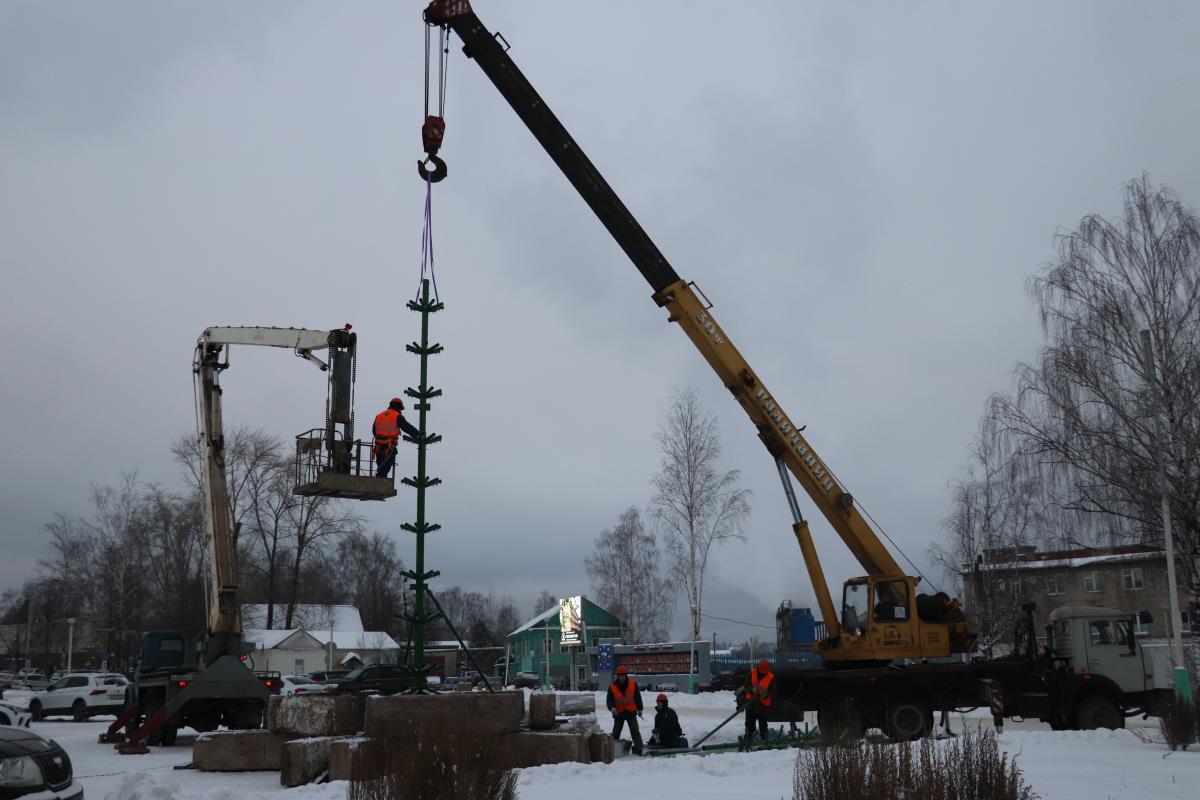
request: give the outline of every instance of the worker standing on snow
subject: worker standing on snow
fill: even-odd
[[[668,748],[674,748],[687,747],[687,741],[683,739],[681,727],[676,712],[669,706],[667,694],[659,693],[656,699],[656,712],[654,726],[650,744]]]
[[[751,669],[749,680],[740,691],[740,701],[745,707],[745,740],[752,740],[756,722],[762,740],[766,741],[768,727],[767,720],[772,702],[774,676],[769,661],[765,658],[760,660],[757,667]]]
[[[608,689],[606,700],[607,707],[613,715],[614,725],[611,736],[618,741],[624,724],[628,722],[633,744],[632,752],[636,755],[642,755],[643,745],[637,720],[643,710],[643,702],[635,681],[628,676],[627,668],[623,665],[617,667],[615,680]]]
[[[374,445],[373,453],[377,466],[376,477],[386,477],[394,465],[396,457],[399,437],[401,432],[413,437],[420,438],[420,431],[401,416],[405,405],[399,397],[393,397],[390,402],[388,408],[376,415],[373,426]]]

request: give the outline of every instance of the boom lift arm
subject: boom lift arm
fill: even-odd
[[[654,301],[668,312],[668,321],[678,323],[755,425],[759,437],[776,461],[793,514],[794,528],[829,635],[819,646],[828,661],[869,661],[905,657],[931,657],[974,648],[956,601],[924,605],[933,624],[918,623],[915,589],[918,579],[906,576],[854,504],[853,497],[834,477],[776,401],[710,313],[711,303],[702,302],[698,289],[681,278],[502,47],[474,13],[468,0],[433,0],[424,12],[425,23],[451,28],[464,43],[464,53],[479,65],[652,287]],[[857,621],[850,626],[863,632],[843,631],[808,528],[792,493],[788,473],[795,477],[866,571],[872,606],[884,602],[904,608],[887,628],[881,627],[872,635]]]
[[[355,336],[346,328],[338,331],[264,327],[210,327],[198,339],[193,366],[196,381],[200,450],[205,501],[204,514],[205,532],[209,542],[211,569],[211,594],[209,598],[208,637],[204,657],[205,664],[210,664],[223,655],[241,656],[242,625],[238,592],[237,536],[233,525],[227,484],[225,442],[223,432],[220,373],[229,366],[227,348],[232,345],[244,345],[286,348],[327,372],[330,364],[314,355],[314,351],[331,350],[330,363],[353,351]]]

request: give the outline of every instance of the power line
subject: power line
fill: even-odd
[[[765,628],[765,629],[774,630],[774,626],[764,625],[726,618],[702,613],[701,612],[700,616],[707,619],[714,619],[752,627]]]

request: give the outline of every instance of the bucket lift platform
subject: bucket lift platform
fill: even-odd
[[[385,477],[377,477],[371,444],[360,440],[349,442],[336,438],[332,440],[332,447],[326,446],[329,429],[314,429],[296,437],[295,476],[294,496],[327,497],[358,500],[384,500],[397,494],[394,484],[394,466]]]

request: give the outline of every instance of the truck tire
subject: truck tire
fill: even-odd
[[[841,697],[825,701],[818,712],[818,726],[822,736],[828,742],[851,739],[858,740],[866,733],[866,722],[863,713],[850,697]]]
[[[44,712],[40,701],[35,700],[30,703],[28,708],[33,721],[42,721],[44,717]]]
[[[73,720],[77,722],[86,722],[89,717],[88,708],[85,702],[81,699],[77,699],[72,706],[72,712]]]
[[[900,698],[889,702],[886,712],[885,731],[893,742],[906,742],[918,740],[929,735],[933,727],[933,718],[932,711],[928,703],[918,698]]]
[[[176,743],[178,727],[173,725],[164,725],[160,727],[159,743],[163,746],[172,746]]]
[[[1110,729],[1123,729],[1125,725],[1125,719],[1122,711],[1118,704],[1109,697],[1098,694],[1089,694],[1081,699],[1076,705],[1073,717],[1075,728],[1079,730],[1091,730],[1103,728]]]

